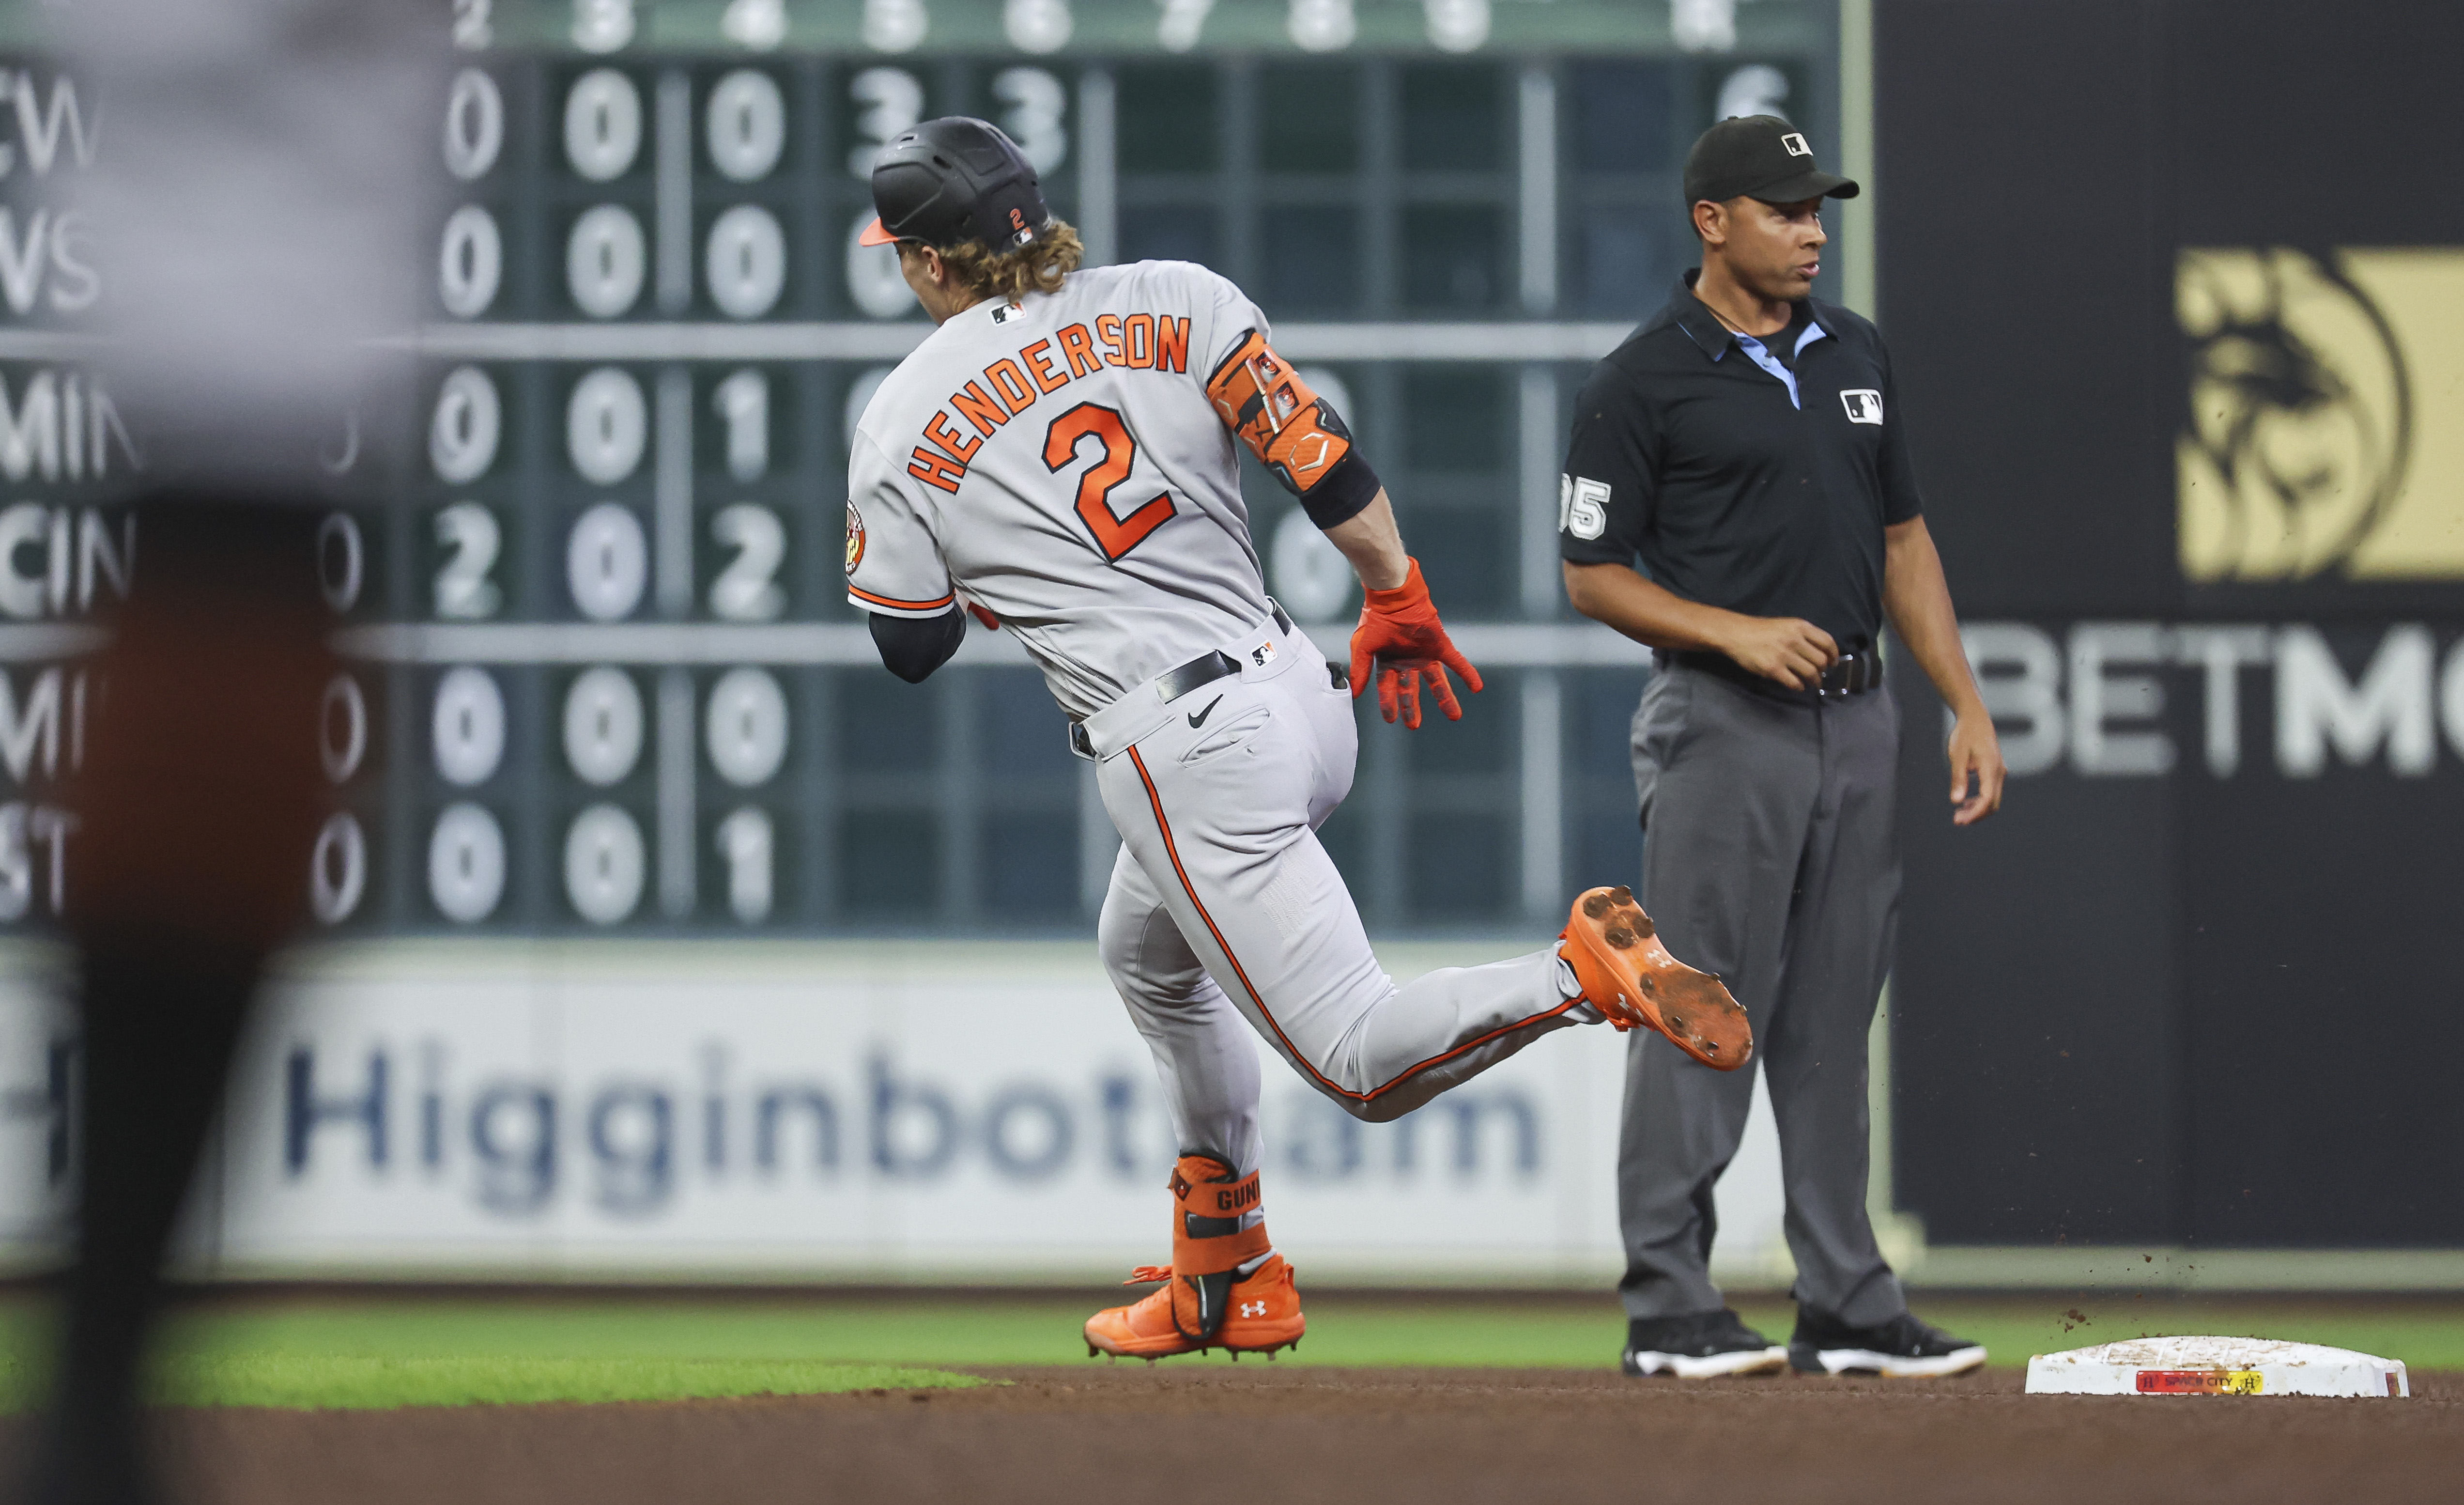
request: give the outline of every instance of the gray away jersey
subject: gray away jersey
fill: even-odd
[[[1204,392],[1207,376],[1251,328],[1266,334],[1265,318],[1231,281],[1190,262],[1144,262],[1071,273],[1059,293],[979,303],[944,322],[895,368],[867,407],[851,447],[846,551],[849,601],[871,613],[930,618],[967,601],[985,607],[1025,646],[1066,713],[1084,718],[1152,677],[1219,646],[1267,616],[1265,590],[1240,488],[1236,442]]]

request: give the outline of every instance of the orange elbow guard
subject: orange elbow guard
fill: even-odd
[[[1209,376],[1205,390],[1222,421],[1289,492],[1300,498],[1322,528],[1355,513],[1375,496],[1378,485],[1362,461],[1346,468],[1344,461],[1353,458],[1352,437],[1339,417],[1253,328]],[[1346,478],[1321,495],[1319,488],[1341,469]],[[1331,520],[1321,515],[1331,502],[1338,514]]]

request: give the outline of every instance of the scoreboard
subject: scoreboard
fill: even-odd
[[[1572,389],[1690,264],[1676,179],[1685,144],[1721,115],[1775,110],[1837,142],[1835,9],[1803,0],[436,0],[436,44],[452,55],[418,132],[434,144],[423,321],[398,337],[402,401],[358,417],[331,457],[357,489],[322,521],[319,565],[350,667],[328,690],[320,736],[334,811],[303,870],[319,925],[335,935],[780,935],[1083,927],[1100,896],[1115,843],[1038,675],[1003,635],[980,631],[925,686],[892,680],[844,597],[841,539],[846,437],[877,382],[930,328],[885,249],[860,247],[873,153],[917,120],[959,112],[996,120],[1019,142],[1096,263],[1165,256],[1203,261],[1240,281],[1277,321],[1278,343],[1343,409],[1396,498],[1407,538],[1488,688],[1459,725],[1364,736],[1362,778],[1325,834],[1375,926],[1513,924],[1556,911],[1571,881],[1623,881],[1636,865],[1623,724],[1642,676],[1639,651],[1563,613],[1553,544],[1557,467]],[[80,237],[74,182],[109,145],[109,105],[46,53],[42,6],[0,11],[0,922],[40,927],[76,874],[75,820],[48,793],[75,754],[85,695],[75,624],[125,590],[142,556],[118,498],[143,479],[147,446],[79,363],[80,321],[109,300],[108,255]],[[1282,493],[1257,472],[1246,488],[1271,589],[1336,654],[1357,605],[1347,569]]]

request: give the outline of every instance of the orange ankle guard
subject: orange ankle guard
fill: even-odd
[[[1180,1276],[1224,1273],[1271,1251],[1271,1242],[1262,1220],[1246,1228],[1239,1227],[1243,1216],[1261,1207],[1258,1172],[1235,1180],[1228,1166],[1212,1157],[1189,1155],[1177,1159],[1170,1185],[1175,1199],[1173,1272]]]

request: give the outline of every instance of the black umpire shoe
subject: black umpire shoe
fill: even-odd
[[[1667,1374],[1685,1379],[1768,1374],[1784,1368],[1789,1351],[1745,1324],[1733,1311],[1725,1310],[1669,1317],[1630,1319],[1628,1344],[1622,1356],[1622,1371],[1631,1377]]]
[[[1892,1378],[1941,1377],[1964,1373],[1985,1364],[1986,1347],[1943,1332],[1906,1313],[1875,1327],[1855,1327],[1802,1307],[1786,1355],[1796,1371],[1816,1374],[1871,1373]]]

